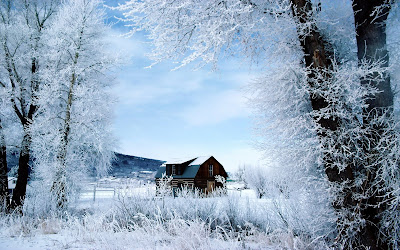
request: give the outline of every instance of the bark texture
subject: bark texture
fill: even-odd
[[[14,189],[10,208],[15,210],[21,213],[23,203],[26,193],[26,189],[28,181],[29,175],[29,165],[30,153],[31,137],[29,133],[25,131],[27,129],[24,129],[24,135],[23,140],[21,144],[21,149],[19,157],[19,161],[18,176],[16,185]]]
[[[304,37],[299,37],[300,42],[304,53],[305,66],[311,69],[311,70],[308,76],[309,80],[309,85],[311,90],[318,87],[316,85],[317,81],[316,76],[325,75],[326,81],[329,76],[327,73],[332,65],[332,61],[330,60],[328,52],[325,48],[327,43],[322,37],[318,29],[315,25],[312,25],[308,35]],[[325,167],[325,171],[328,177],[331,182],[342,182],[346,180],[353,179],[353,175],[350,167],[348,167],[343,171],[341,171],[336,167],[331,166],[334,161],[333,156],[326,154],[324,157]],[[312,6],[310,0],[292,0],[294,16],[298,18],[300,25],[311,21],[309,19],[312,14]],[[336,117],[330,117],[328,118],[321,118],[315,121],[323,128],[319,133],[319,137],[324,137],[327,135],[324,131],[336,131],[340,125],[340,120]],[[315,94],[311,94],[310,97],[311,104],[314,111],[320,111],[329,105],[328,101],[323,96]]]
[[[10,208],[21,211],[22,205],[25,198],[26,192],[26,187],[28,182],[29,174],[29,170],[30,150],[32,141],[30,132],[29,127],[38,108],[34,103],[37,97],[36,92],[38,89],[39,82],[37,81],[36,76],[38,68],[38,63],[36,58],[33,58],[31,68],[32,79],[30,85],[32,89],[31,96],[31,103],[25,106],[25,104],[21,103],[21,108],[18,108],[14,99],[12,99],[14,109],[23,127],[24,135],[23,139],[21,143],[21,147],[19,159],[19,163],[18,176],[16,186],[13,193],[11,204]],[[14,92],[15,87],[13,87]]]
[[[383,135],[387,129],[384,123],[378,125],[373,123],[373,119],[378,119],[383,116],[390,119],[393,109],[393,93],[390,84],[390,79],[389,74],[385,74],[382,78],[377,71],[372,78],[377,80],[367,80],[361,79],[361,84],[375,87],[379,92],[372,96],[367,101],[368,107],[363,110],[363,126],[369,128],[370,133],[367,136],[367,142],[369,146],[365,148],[366,162],[369,167],[361,169],[367,177],[364,183],[362,192],[366,192],[366,190],[374,194],[363,200],[360,213],[367,222],[361,233],[360,240],[361,245],[370,247],[370,249],[388,249],[388,244],[384,241],[382,236],[379,231],[380,221],[380,213],[386,209],[383,199],[383,194],[380,188],[380,183],[376,181],[378,169],[382,167],[374,156],[379,155],[377,148]],[[389,65],[389,55],[387,50],[386,35],[386,20],[388,16],[390,8],[389,4],[384,5],[386,0],[372,0],[368,1],[358,0],[353,0],[353,9],[355,21],[355,26],[357,35],[358,57],[360,63],[364,60],[371,62],[381,62],[380,66],[386,69]],[[379,13],[376,13],[379,7]]]
[[[338,214],[340,214],[337,224],[339,233],[337,240],[338,246],[353,248],[363,247],[367,249],[387,249],[388,245],[382,241],[379,229],[379,214],[385,207],[379,206],[381,201],[378,190],[372,190],[377,188],[375,180],[378,166],[374,163],[374,156],[380,153],[375,151],[374,146],[379,143],[379,135],[383,133],[385,127],[372,127],[373,135],[367,136],[367,141],[372,143],[370,147],[364,149],[365,158],[362,162],[349,164],[341,171],[334,164],[336,159],[327,149],[324,158],[324,168],[329,181],[342,188],[341,193],[343,200],[333,200],[333,206]],[[388,56],[386,45],[385,21],[389,12],[388,7],[377,17],[372,14],[376,7],[380,6],[384,1],[373,1],[355,0],[353,5],[356,26],[359,61],[364,60],[371,62],[383,60],[382,67],[388,67]],[[310,89],[321,87],[317,81],[329,83],[329,70],[332,65],[329,54],[326,50],[326,44],[317,27],[312,25],[307,36],[298,36],[304,53],[305,66],[309,68],[310,72],[308,76]],[[379,115],[387,115],[392,108],[393,102],[393,95],[390,85],[390,79],[388,74],[381,79],[376,72],[376,81],[368,81],[361,79],[361,84],[376,87],[380,92],[366,100],[369,107],[364,110],[363,127],[371,129],[369,124],[370,120]],[[294,16],[298,18],[299,24],[310,23],[313,13],[312,5],[310,0],[291,0]],[[322,141],[330,133],[338,130],[342,122],[336,117],[332,116],[328,118],[318,118],[315,122],[321,127],[318,134]],[[347,242],[346,227],[345,219],[351,223],[353,214],[345,211],[358,211],[361,220],[365,220],[366,224],[360,227],[361,231],[355,235],[351,242]],[[318,112],[325,108],[329,105],[328,101],[321,96],[312,94],[310,98],[312,109]],[[360,188],[354,185],[355,176],[365,175],[365,182]],[[366,189],[369,192],[366,199],[357,199],[355,193],[366,195]],[[325,73],[326,79],[320,79]],[[299,33],[302,28],[298,27]]]
[[[363,0],[353,0],[353,7],[357,37],[358,57],[359,61],[366,60],[373,62],[382,60],[381,67],[388,67],[389,63],[389,58],[386,41],[386,20],[388,16],[390,8],[390,4],[382,8],[378,15],[373,12],[379,7],[387,1],[383,0],[371,0],[367,1]],[[366,111],[368,112],[377,108],[387,108],[393,106],[393,93],[390,84],[390,78],[388,74],[384,78],[377,77],[378,81],[368,81],[362,80],[361,83],[367,85],[371,85],[382,91],[371,98],[368,102],[369,106]]]

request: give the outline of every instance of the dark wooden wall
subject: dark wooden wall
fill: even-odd
[[[214,166],[213,169],[213,176],[218,175],[220,175],[226,178],[227,178],[227,174],[222,165],[213,157],[212,157],[202,164],[196,176],[196,178],[204,178],[208,179],[211,178],[215,178],[209,176],[208,166],[211,164]]]
[[[216,175],[220,175],[224,177],[225,178],[227,178],[227,174],[222,165],[213,157],[212,157],[202,164],[197,174],[194,182],[195,186],[196,187],[202,189],[207,189],[207,181],[214,181]],[[211,163],[213,166],[213,176],[209,177],[209,170],[208,168]],[[222,184],[218,182],[215,182],[216,187],[222,187]]]

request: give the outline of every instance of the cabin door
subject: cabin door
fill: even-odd
[[[207,191],[210,192],[214,190],[215,188],[215,181],[207,181]]]

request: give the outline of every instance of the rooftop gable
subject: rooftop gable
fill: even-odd
[[[192,161],[196,159],[196,157],[192,158],[174,158],[169,160],[164,164],[169,164],[167,165],[173,164],[177,164],[175,165],[181,164]]]
[[[172,165],[176,164],[176,165],[185,163],[190,162],[190,164],[189,164],[181,175],[173,175],[173,178],[195,178],[199,169],[202,164],[212,157],[213,156],[200,156],[200,157],[181,159],[173,159],[169,161],[168,161],[160,167],[155,176],[155,178],[161,178],[164,173],[166,173],[166,165]]]
[[[189,164],[189,166],[200,165],[201,165],[213,156],[199,156],[201,157],[197,157],[194,161]]]

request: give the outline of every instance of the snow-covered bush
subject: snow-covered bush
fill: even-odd
[[[256,192],[258,198],[262,198],[267,195],[267,191],[268,185],[267,180],[268,176],[267,171],[264,167],[258,166],[254,166],[248,165],[250,166],[246,166],[246,168],[244,172],[244,179],[248,186]]]
[[[47,248],[51,248],[120,249],[146,249],[150,248],[163,249],[263,249],[326,249],[327,245],[323,241],[304,238],[289,231],[276,230],[272,232],[265,232],[249,224],[239,230],[234,231],[219,227],[214,229],[210,222],[195,219],[187,220],[176,214],[170,216],[170,219],[166,220],[159,214],[151,218],[138,214],[138,221],[132,223],[128,228],[120,227],[114,216],[114,212],[98,212],[94,214],[86,214],[81,216],[71,215],[59,216],[42,219],[34,219],[28,216],[10,215],[0,217],[0,237],[12,237],[9,242],[20,246],[28,241],[31,246]],[[0,245],[4,244],[3,238]]]
[[[5,236],[27,236],[34,239],[43,235],[53,234],[57,238],[57,242],[71,246],[82,247],[89,243],[94,248],[99,244],[104,249],[114,249],[124,247],[128,244],[138,244],[133,246],[140,248],[146,243],[156,247],[173,247],[189,249],[196,249],[200,247],[211,248],[219,246],[227,246],[231,249],[258,248],[324,249],[328,245],[327,238],[320,236],[327,232],[322,231],[322,225],[317,225],[298,208],[303,204],[294,204],[295,200],[290,200],[281,195],[280,200],[267,198],[259,199],[249,189],[241,192],[230,189],[228,183],[228,192],[224,194],[204,196],[203,193],[184,188],[176,193],[175,197],[171,195],[163,198],[155,194],[155,189],[152,193],[144,190],[142,186],[130,183],[130,189],[125,189],[128,183],[124,181],[114,197],[114,205],[111,209],[100,206],[92,206],[82,209],[77,208],[64,213],[55,213],[45,212],[47,204],[43,203],[43,209],[40,208],[39,195],[33,196],[39,200],[32,200],[28,196],[29,206],[25,205],[24,215],[6,215],[0,216],[0,231]]]
[[[199,220],[208,223],[211,230],[223,229],[228,232],[240,232],[244,229],[250,227],[256,230],[270,233],[280,230],[283,232],[291,232],[306,239],[314,239],[318,238],[323,241],[329,240],[333,229],[320,221],[328,221],[330,214],[324,215],[321,213],[330,211],[328,205],[323,212],[319,203],[312,204],[317,200],[304,200],[308,197],[299,192],[290,198],[278,191],[271,195],[276,195],[276,197],[257,199],[246,197],[240,197],[238,192],[219,195],[213,195],[206,197],[200,192],[194,191],[183,188],[182,191],[178,191],[175,197],[171,196],[159,197],[161,196],[149,197],[143,196],[139,194],[126,197],[120,197],[112,217],[117,223],[119,228],[131,229],[133,225],[140,226],[144,218],[147,220],[161,220],[166,223],[178,217],[187,221]]]

